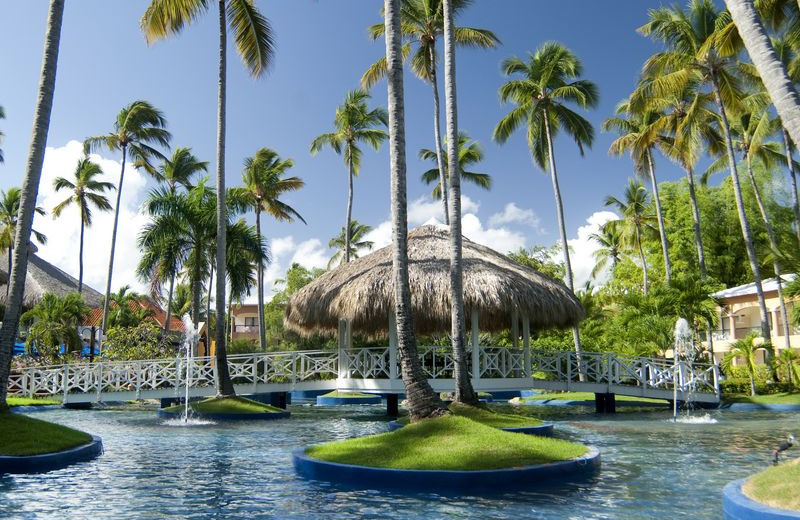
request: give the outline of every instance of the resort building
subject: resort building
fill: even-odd
[[[258,305],[254,303],[252,304],[236,304],[231,307],[232,326],[231,335],[232,340],[240,339],[259,340],[259,334]]]
[[[729,350],[732,344],[754,332],[760,333],[761,317],[755,283],[750,283],[716,292],[712,295],[718,302],[718,327],[713,333],[713,353],[715,360],[720,361]],[[762,286],[769,315],[772,341],[776,354],[786,347],[785,335],[777,289],[777,282],[774,277],[763,281]],[[790,324],[789,342],[793,348],[800,347],[800,329]],[[793,302],[787,300],[787,309],[790,320],[793,312]],[[782,275],[784,283],[794,280],[795,274]],[[758,360],[763,362],[765,353],[762,349],[758,351]],[[702,344],[707,348],[709,343],[706,341]]]

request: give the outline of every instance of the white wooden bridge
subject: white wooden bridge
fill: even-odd
[[[474,345],[469,354],[474,387],[478,391],[495,391],[532,389],[578,391],[638,396],[671,400],[677,387],[677,400],[707,403],[719,403],[719,372],[715,365],[679,363],[674,365],[671,360],[624,356],[608,353],[583,353],[580,358],[573,352],[534,352],[530,350]],[[25,396],[60,396],[64,403],[77,403],[181,397],[188,381],[190,397],[209,396],[215,393],[216,363],[214,357],[199,357],[188,361],[182,358],[113,362],[78,363],[55,366],[26,368],[12,373],[9,384],[9,394]],[[296,351],[228,356],[229,368],[237,392],[241,395],[302,390],[337,390],[398,394],[404,392],[395,348],[376,348]],[[454,387],[451,347],[419,347],[420,358],[435,391],[452,391]]]

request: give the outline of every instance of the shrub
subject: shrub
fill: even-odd
[[[238,354],[245,354],[257,352],[259,351],[258,345],[256,341],[251,339],[235,339],[228,343],[227,349],[227,353],[231,355]]]
[[[125,360],[155,359],[173,357],[177,354],[178,350],[162,333],[162,329],[151,323],[141,323],[134,327],[115,327],[109,331],[101,353],[110,360],[127,361]]]

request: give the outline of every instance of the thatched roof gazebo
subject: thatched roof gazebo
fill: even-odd
[[[463,280],[465,311],[472,319],[472,329],[476,330],[478,316],[481,331],[494,332],[511,329],[516,333],[520,319],[525,331],[567,327],[578,323],[585,316],[580,302],[564,284],[516,262],[490,248],[463,238]],[[347,320],[351,329],[368,336],[384,336],[393,328],[390,323],[394,302],[391,247],[387,246],[325,273],[292,296],[285,312],[285,326],[307,336],[314,333],[335,334],[340,328],[340,320]],[[424,225],[410,232],[408,238],[409,275],[414,323],[419,334],[449,331],[451,319],[449,265],[449,230],[445,226]]]

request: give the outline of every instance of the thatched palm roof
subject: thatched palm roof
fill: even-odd
[[[78,291],[78,280],[31,252],[29,256],[23,303],[23,307],[30,308],[39,302],[45,293],[53,293],[59,296],[63,296]],[[82,294],[86,303],[89,307],[97,307],[102,306],[104,298],[102,294],[90,287],[84,281]],[[0,257],[0,302],[5,302],[6,292],[8,261],[7,253],[2,253]]]
[[[583,310],[576,296],[562,283],[520,264],[493,250],[463,238],[463,285],[467,320],[475,307],[478,311],[480,331],[497,331],[510,329],[512,311],[516,309],[520,319],[527,315],[532,330],[575,325],[584,317]],[[301,334],[332,333],[338,330],[338,319],[351,319],[354,332],[372,336],[387,334],[389,312],[393,307],[394,295],[391,245],[325,273],[292,296],[285,312],[285,325]],[[414,319],[417,332],[423,334],[450,331],[449,231],[444,227],[426,225],[411,231],[408,238],[409,272]]]

